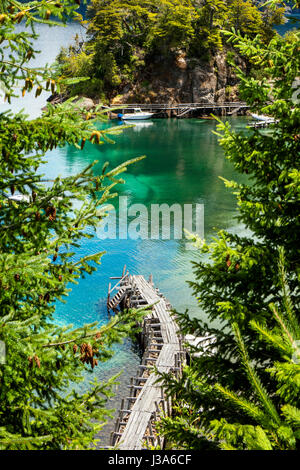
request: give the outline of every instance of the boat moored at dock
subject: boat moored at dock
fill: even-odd
[[[129,120],[146,120],[151,118],[152,116],[153,118],[154,113],[145,111],[142,111],[141,108],[134,108],[132,113],[121,114],[117,114],[120,119],[128,121]]]

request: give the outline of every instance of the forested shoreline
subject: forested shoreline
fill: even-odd
[[[154,0],[112,1],[93,0],[88,6],[85,24],[87,38],[84,43],[78,41],[68,49],[63,49],[58,59],[61,73],[67,77],[88,76],[88,81],[68,89],[71,95],[81,94],[107,103],[136,102],[211,102],[238,101],[238,81],[232,63],[236,64],[246,70],[250,66],[227,41],[223,30],[233,28],[244,36],[252,38],[258,33],[266,44],[275,34],[274,25],[284,23],[285,8],[279,5],[275,10],[263,5],[263,2],[254,3],[250,1],[231,0],[205,1]]]

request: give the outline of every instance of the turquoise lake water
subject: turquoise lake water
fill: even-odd
[[[129,204],[142,203],[149,209],[152,204],[204,204],[205,238],[210,239],[218,229],[226,229],[240,233],[242,229],[235,220],[236,210],[236,202],[234,196],[225,187],[219,176],[231,179],[237,177],[230,163],[225,159],[216,137],[212,131],[216,129],[216,123],[210,120],[190,119],[178,120],[174,119],[154,120],[136,124],[133,128],[125,129],[121,135],[114,137],[115,145],[92,146],[88,141],[83,151],[70,147],[54,150],[46,155],[47,162],[42,171],[49,177],[59,174],[65,176],[76,173],[95,160],[99,160],[99,164],[95,167],[95,172],[101,172],[104,161],[109,161],[112,168],[129,159],[143,155],[148,158],[129,167],[128,172],[124,175],[125,183],[117,188],[121,196],[128,196]],[[102,265],[94,275],[79,282],[78,286],[73,287],[66,304],[57,303],[55,318],[58,323],[63,325],[70,324],[77,326],[96,321],[103,323],[108,320],[106,308],[107,291],[110,277],[120,275],[124,264],[132,274],[142,274],[148,277],[152,272],[155,283],[178,311],[184,311],[188,308],[191,315],[201,316],[202,314],[186,282],[193,279],[191,260],[196,256],[194,252],[186,250],[185,243],[181,240],[101,240],[96,236],[92,239],[83,242],[78,254],[86,255],[105,250],[107,254],[102,258]],[[124,371],[116,397],[110,401],[110,406],[118,408],[121,396],[126,396],[126,389],[130,376],[135,375],[140,360],[138,348],[128,340],[121,346],[116,346],[116,354],[111,360],[94,369],[93,374],[104,380],[122,370]],[[67,30],[58,29],[50,30],[42,27],[39,48],[45,52],[36,63],[41,65],[54,59],[62,43],[67,44],[78,30],[78,26],[71,25]],[[32,117],[37,116],[45,102],[46,94],[36,100],[28,94],[24,100],[15,100],[11,105],[15,111],[24,106]],[[248,118],[229,118],[235,128],[245,128]],[[99,125],[100,127],[123,126],[117,121]],[[111,428],[111,423],[104,432],[106,437]]]
[[[225,228],[239,233],[242,229],[235,220],[236,210],[236,202],[234,197],[225,187],[219,176],[231,179],[236,177],[231,165],[225,158],[214,134],[215,122],[196,119],[175,120],[177,119],[156,120],[144,124],[140,123],[133,128],[125,129],[121,135],[114,137],[115,145],[107,144],[99,147],[87,143],[83,151],[68,147],[47,153],[48,162],[45,167],[47,176],[75,174],[96,159],[100,162],[95,168],[95,173],[100,173],[104,162],[109,161],[112,168],[128,159],[146,154],[146,159],[130,166],[124,177],[126,183],[117,187],[121,196],[128,196],[129,204],[142,203],[148,208],[153,204],[204,204],[205,214],[205,238],[209,239],[215,234],[215,230]],[[195,252],[186,250],[183,240],[102,240],[95,235],[94,239],[84,241],[79,251],[83,256],[105,250],[107,254],[102,258],[102,264],[96,273],[79,282],[78,286],[74,286],[66,304],[57,304],[55,316],[57,323],[77,326],[96,321],[104,322],[108,320],[106,304],[109,277],[120,275],[125,264],[131,274],[142,274],[147,277],[152,273],[155,283],[178,311],[184,311],[188,308],[191,315],[201,316],[202,314],[186,282],[193,279],[191,260],[196,258]],[[111,360],[95,369],[93,373],[103,380],[123,369],[121,384],[117,391],[117,396],[111,401],[110,406],[118,408],[122,396],[126,396],[126,387],[131,376],[135,375],[140,359],[137,347],[128,340],[121,346],[116,346],[116,354]],[[248,118],[231,118],[232,125],[237,128],[245,127]],[[110,126],[118,122],[111,122],[105,126]],[[112,429],[110,424],[107,432]]]

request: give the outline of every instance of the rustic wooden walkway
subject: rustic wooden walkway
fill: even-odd
[[[120,107],[120,108],[133,109],[139,108],[143,110],[180,110],[184,111],[188,109],[200,109],[223,108],[249,108],[246,102],[225,102],[221,103],[213,102],[201,102],[197,103],[182,103],[178,104],[154,103],[126,103],[110,105],[115,108]]]
[[[111,298],[111,294],[114,290],[110,286],[107,306],[108,310],[112,309],[116,310],[118,303],[127,308],[138,308],[149,305],[153,306],[148,315],[144,318],[140,340],[144,351],[142,362],[136,376],[131,379],[129,396],[123,399],[119,416],[116,422],[115,429],[111,436],[111,446],[123,450],[139,450],[147,448],[147,445],[163,447],[163,440],[156,431],[156,423],[162,413],[170,415],[172,406],[170,400],[165,395],[161,385],[156,383],[157,379],[153,366],[160,372],[171,372],[177,375],[181,373],[182,364],[185,360],[185,353],[182,346],[182,340],[174,317],[170,315],[171,308],[170,304],[153,284],[152,277],[147,281],[141,275],[130,275],[124,271],[122,276],[117,285],[116,294]]]
[[[116,110],[122,111],[122,113],[139,108],[143,111],[153,112],[158,115],[163,113],[171,117],[173,116],[179,118],[186,117],[195,113],[195,111],[203,111],[207,113],[210,113],[214,111],[221,111],[222,115],[231,115],[243,109],[247,109],[250,107],[244,102],[225,102],[221,103],[213,102],[201,102],[197,103],[181,103],[177,104],[159,103],[130,103],[114,104],[110,106]]]

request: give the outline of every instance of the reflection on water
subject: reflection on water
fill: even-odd
[[[154,124],[153,123],[152,121],[145,121],[141,122],[137,121],[134,121],[134,123],[131,121],[127,121],[125,120],[123,121],[125,125],[133,125],[133,127],[132,129],[136,132],[140,132],[141,130],[145,128],[150,127]]]

